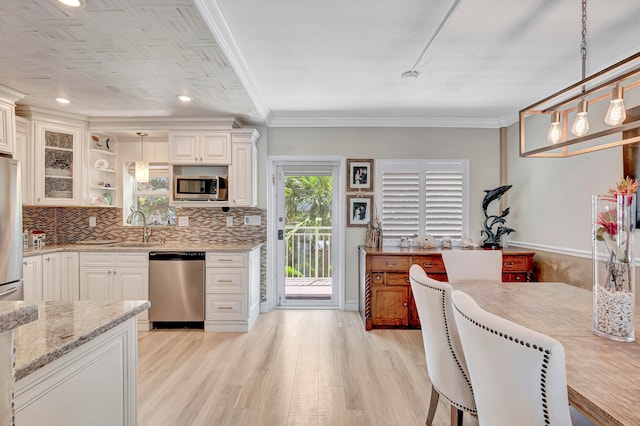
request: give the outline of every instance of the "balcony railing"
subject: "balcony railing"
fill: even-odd
[[[314,227],[308,226],[286,226],[286,253],[287,277],[296,278],[313,278],[317,279],[330,278],[332,273],[331,252],[331,226]]]

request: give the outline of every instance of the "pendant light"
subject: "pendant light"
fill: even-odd
[[[623,99],[624,89],[617,84],[612,90],[610,104],[607,113],[605,117],[605,123],[612,126],[616,126],[621,124],[625,121],[626,117],[626,112]]]
[[[581,137],[587,134],[589,131],[588,112],[587,114],[588,104],[584,96],[583,97],[577,107],[576,116],[571,131],[576,136]],[[587,56],[586,33],[587,32],[586,25],[587,16],[586,9],[586,0],[582,0],[582,33],[581,48],[582,70],[582,80],[585,80],[586,76],[586,60]],[[586,88],[583,84],[582,89],[583,96],[584,95]]]
[[[562,131],[560,125],[560,113],[556,111],[551,114],[551,126],[548,133],[548,141],[554,144],[560,142],[562,135]]]
[[[149,182],[149,163],[142,161],[135,161],[135,178],[136,182],[141,183],[145,183]],[[144,159],[144,149],[143,138],[149,134],[145,132],[138,132],[136,133],[141,139],[141,155],[143,161]]]

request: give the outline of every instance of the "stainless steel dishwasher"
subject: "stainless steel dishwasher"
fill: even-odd
[[[149,298],[151,305],[149,312],[149,321],[154,322],[204,322],[205,264],[205,252],[149,252]]]

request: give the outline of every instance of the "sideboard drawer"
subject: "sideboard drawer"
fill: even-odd
[[[513,271],[518,272],[522,272],[530,270],[529,265],[528,266],[529,261],[528,257],[524,256],[517,256],[503,255],[503,264],[502,268],[504,273],[509,273]]]
[[[409,277],[408,273],[387,273],[386,276],[386,284],[389,285],[402,285],[409,286],[410,284]]]
[[[444,263],[441,256],[413,256],[412,259],[413,264],[418,264],[424,269],[427,274],[432,273],[444,273],[446,272]]]
[[[383,272],[375,272],[371,274],[371,283],[374,285],[381,285],[385,284],[385,273]]]
[[[372,271],[392,271],[390,272],[398,271],[406,272],[407,274],[410,266],[410,256],[373,256],[371,260]]]
[[[502,276],[502,281],[505,282],[527,282],[528,280],[527,273],[503,273]]]

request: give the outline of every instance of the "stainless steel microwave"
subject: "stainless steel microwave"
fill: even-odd
[[[183,201],[222,201],[227,200],[227,179],[220,176],[200,176],[174,175],[174,200]]]

